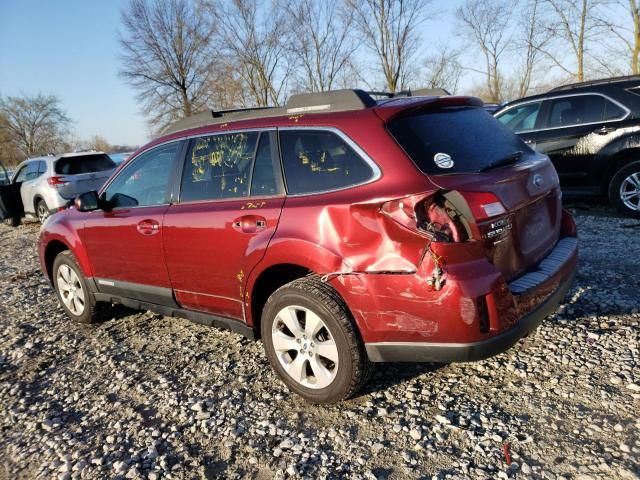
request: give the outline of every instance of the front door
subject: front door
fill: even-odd
[[[0,220],[19,218],[24,214],[20,191],[21,187],[21,183],[12,183],[7,171],[4,166],[0,162]],[[26,173],[26,165],[24,168]]]
[[[213,135],[192,140],[186,155],[179,203],[170,206],[164,218],[163,231],[167,266],[176,299],[183,308],[202,311],[244,321],[244,285],[250,272],[263,256],[277,226],[284,199],[275,132],[263,131]]]
[[[108,185],[102,196],[109,206],[106,211],[98,210],[87,214],[83,235],[97,287],[101,292],[128,297],[159,304],[173,304],[170,281],[164,260],[162,222],[170,202],[172,175],[174,164],[180,153],[182,142],[173,142],[152,149],[140,155],[120,171],[116,178]]]

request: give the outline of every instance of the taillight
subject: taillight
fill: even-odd
[[[55,176],[53,176],[48,178],[48,184],[54,187],[55,188],[57,188],[68,185],[69,182],[63,177]]]
[[[467,202],[476,221],[482,221],[505,213],[507,211],[496,195],[490,192],[460,192]]]

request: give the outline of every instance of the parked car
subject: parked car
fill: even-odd
[[[100,188],[117,166],[105,153],[93,151],[89,152],[69,153],[56,156],[52,155],[27,159],[19,165],[11,180],[14,187],[0,187],[0,197],[5,197],[5,202],[10,202],[13,206],[10,211],[0,212],[6,223],[15,226],[19,225],[22,216],[36,217],[42,224],[51,214],[63,209],[79,194]],[[19,197],[10,199],[7,197]]]
[[[515,132],[532,148],[549,155],[558,172],[563,190],[570,195],[601,195],[609,198],[612,205],[620,212],[631,217],[640,218],[640,75],[579,83],[556,88],[546,93],[520,99],[510,103],[495,113],[496,118]]]
[[[352,396],[366,380],[371,362],[409,361],[448,362],[477,360],[506,350],[553,312],[570,285],[576,268],[577,249],[576,228],[570,215],[562,209],[557,175],[547,156],[535,152],[484,110],[480,100],[467,97],[408,97],[377,101],[360,90],[293,95],[284,108],[202,113],[176,123],[159,138],[137,151],[99,191],[79,195],[73,208],[51,217],[41,231],[38,248],[42,270],[50,280],[68,317],[81,322],[95,322],[99,305],[119,304],[234,330],[252,338],[262,338],[268,360],[289,389],[312,402],[333,402]]]

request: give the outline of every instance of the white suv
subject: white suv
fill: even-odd
[[[19,224],[20,217],[24,215],[36,217],[42,224],[50,214],[67,207],[70,200],[83,193],[94,190],[98,190],[109,177],[117,166],[105,152],[90,152],[68,153],[56,156],[52,155],[27,159],[19,165],[11,181],[12,185],[20,185],[19,189],[21,202],[23,207],[21,212],[13,212],[8,222],[14,225]]]

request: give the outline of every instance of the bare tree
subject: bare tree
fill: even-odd
[[[362,37],[363,44],[377,56],[386,84],[386,88],[392,92],[406,88],[410,79],[413,65],[412,61],[419,49],[420,43],[420,34],[418,29],[426,17],[426,8],[431,0],[347,0],[348,6],[353,10],[355,24]]]
[[[24,155],[28,156],[55,151],[60,147],[65,137],[69,132],[71,121],[63,109],[58,98],[52,95],[37,94],[33,96],[7,97],[0,100],[0,112],[4,117],[2,128],[11,143]]]
[[[243,85],[243,103],[259,106],[278,105],[283,102],[292,64],[288,55],[289,51],[288,46],[291,40],[288,10],[281,0],[275,0],[270,3],[253,0],[227,0],[220,2],[208,1],[208,7],[219,29],[219,43],[229,65],[234,65]]]
[[[463,71],[460,61],[460,52],[454,50],[448,47],[444,46],[437,49],[437,53],[432,54],[425,59],[425,68],[421,75],[420,87],[435,88],[444,88],[453,94],[457,89]]]
[[[488,100],[499,103],[502,99],[502,90],[503,74],[501,70],[501,62],[508,50],[511,38],[510,25],[513,8],[513,3],[508,1],[467,0],[457,11],[457,18],[465,33],[469,35],[475,45],[480,51],[484,59],[485,67],[481,72],[485,77],[486,89]]]
[[[611,47],[607,46],[609,51],[613,51],[629,58],[630,73],[635,74],[640,74],[640,3],[636,0],[618,0],[610,4],[603,5],[597,14],[605,30],[613,35],[613,39],[618,44]],[[605,70],[618,69],[616,64],[612,66],[610,61],[603,65],[601,65]],[[625,11],[627,16],[623,15]]]
[[[314,0],[294,0],[290,6],[290,10],[293,21],[293,29],[295,37],[294,49],[299,58],[299,62],[304,72],[299,80],[306,90],[313,92],[331,90],[334,86],[339,75],[343,74],[350,61],[350,58],[357,48],[357,44],[350,34],[353,21],[353,10],[344,8],[344,0],[325,0],[321,2]]]
[[[196,9],[189,0],[131,0],[121,13],[124,30],[120,37],[123,64],[121,74],[138,92],[138,99],[143,106],[143,111],[150,116],[150,125],[156,129],[160,129],[175,120],[192,114],[207,105],[208,77],[214,55],[210,43],[213,27],[209,17]]]
[[[87,143],[87,148],[96,150],[98,151],[107,152],[111,151],[111,147],[108,141],[103,137],[99,135],[94,135]]]
[[[548,11],[548,32],[557,40],[538,48],[559,69],[577,81],[583,81],[585,77],[585,62],[588,51],[588,44],[597,34],[601,26],[593,13],[598,4],[598,0],[545,0]],[[566,64],[565,58],[566,46],[575,60],[575,69]]]
[[[518,26],[519,34],[516,39],[516,49],[517,57],[521,59],[518,69],[517,82],[517,99],[527,95],[531,89],[534,70],[540,59],[541,53],[551,39],[550,31],[542,26],[542,0],[530,0],[523,9]]]

